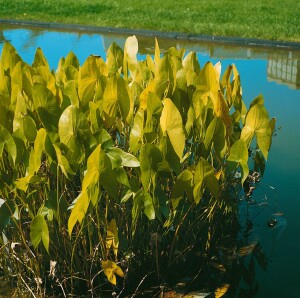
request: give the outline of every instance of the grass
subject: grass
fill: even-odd
[[[231,36],[275,40],[300,41],[300,1],[290,0],[270,0],[266,1],[258,0],[245,1],[241,0],[183,0],[179,1],[169,0],[129,0],[125,1],[97,0],[18,0],[12,1],[0,0],[0,18],[6,19],[31,20],[50,22],[56,22],[127,28],[148,29],[166,31],[186,32],[193,34],[204,34],[220,36]]]
[[[220,36],[233,36],[275,40],[300,41],[300,2],[293,0],[270,0],[266,1],[256,0],[249,1],[237,0],[191,0],[187,1],[159,0],[131,0],[127,1],[87,0],[16,0],[12,1],[0,0],[0,18],[24,20],[32,20],[50,22],[56,22],[127,28],[148,29],[166,31],[175,31],[195,34],[206,34]]]

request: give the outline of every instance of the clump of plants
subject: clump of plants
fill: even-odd
[[[100,56],[90,56],[81,67],[77,58],[72,52],[60,60],[56,71],[51,70],[41,49],[37,49],[33,64],[26,64],[9,43],[4,44],[0,64],[0,262],[2,272],[20,287],[25,288],[34,295],[97,295],[114,292],[121,296],[140,289],[143,282],[147,286],[176,283],[184,277],[200,279],[204,287],[209,286],[206,273],[217,246],[233,234],[232,228],[236,227],[237,193],[253,169],[263,172],[270,146],[276,120],[269,118],[261,95],[253,100],[248,110],[243,102],[240,77],[235,65],[229,66],[221,76],[221,64],[206,63],[201,69],[195,53],[171,48],[162,55],[156,40],[154,58],[148,55],[144,61],[137,61],[138,44],[136,36],[127,39],[123,50],[113,42],[108,50],[105,62]]]

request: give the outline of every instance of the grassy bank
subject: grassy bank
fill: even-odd
[[[148,29],[167,31],[173,31],[222,36],[232,36],[275,40],[300,41],[299,19],[300,11],[300,2],[292,0],[270,0],[265,2],[260,0],[245,1],[239,0],[217,0],[213,1],[201,0],[178,1],[166,0],[143,0],[114,1],[106,0],[49,0],[45,1],[37,0],[16,0],[12,1],[0,0],[0,18],[13,19],[21,19],[52,22],[72,23],[90,25]]]

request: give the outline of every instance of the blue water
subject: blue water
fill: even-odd
[[[282,127],[274,139],[264,178],[259,191],[269,206],[265,208],[255,216],[253,235],[260,243],[268,259],[267,271],[263,271],[260,267],[256,266],[255,278],[259,288],[258,294],[254,297],[266,298],[271,297],[300,297],[300,163],[300,89],[300,60],[300,52],[267,50],[263,49],[244,48],[192,43],[184,43],[180,41],[165,40],[160,42],[162,49],[166,49],[171,46],[179,47],[183,45],[188,50],[196,50],[201,66],[208,60],[214,62],[221,61],[223,71],[230,63],[235,63],[239,71],[243,88],[243,98],[247,105],[260,93],[264,95],[265,103],[270,115],[277,118],[277,127]],[[0,51],[3,45],[2,40],[9,40],[25,61],[31,64],[33,60],[35,49],[41,47],[51,67],[55,69],[60,58],[67,55],[71,50],[76,54],[82,64],[90,54],[96,54],[105,58],[107,48],[113,40],[122,46],[126,37],[70,32],[57,32],[40,30],[16,29],[0,26]],[[152,50],[154,46],[154,39],[148,40],[144,38],[140,44],[140,58]],[[278,218],[278,226],[274,229],[267,228],[267,222],[275,211],[277,205],[276,211],[284,214]],[[273,73],[269,70],[273,68]]]

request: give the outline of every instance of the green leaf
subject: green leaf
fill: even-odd
[[[72,169],[68,160],[62,153],[60,149],[57,145],[53,144],[53,146],[55,150],[58,164],[61,169],[63,173],[66,177],[69,177],[69,173],[71,175],[75,175],[74,171]]]
[[[33,65],[31,65],[35,68],[37,68],[41,66],[44,66],[50,70],[49,64],[48,64],[47,60],[44,55],[41,48],[37,48],[35,55]]]
[[[23,120],[23,126],[24,134],[26,138],[29,142],[34,142],[36,137],[37,133],[36,125],[34,121],[30,116],[26,115]]]
[[[217,154],[219,154],[222,158],[225,154],[224,150],[226,145],[226,128],[224,123],[222,119],[218,117],[212,120],[209,125],[206,132],[205,136],[204,143],[206,150],[210,150],[211,144],[213,143]]]
[[[181,63],[177,64],[178,60],[177,58],[174,58],[169,55],[165,55],[164,57],[160,59],[159,63],[157,66],[155,76],[158,81],[166,81],[168,84],[167,93],[166,95],[170,96],[173,94],[176,87],[176,74],[180,65],[182,67]]]
[[[5,201],[0,198],[0,233],[2,233],[2,232],[9,223],[11,216],[13,216],[15,209],[14,203],[11,201]]]
[[[2,49],[0,67],[0,72],[3,73],[8,70],[12,73],[15,67],[19,61],[22,61],[21,57],[18,55],[16,50],[10,43],[6,42],[5,42],[3,47]]]
[[[182,119],[181,115],[179,111],[175,105],[171,100],[167,98],[163,103],[164,105],[160,120],[160,124],[163,134],[167,134],[174,149],[174,150],[180,159],[182,158],[185,145],[185,136],[182,125]]]
[[[161,153],[159,149],[156,145],[147,143],[141,148],[139,157],[141,173],[141,179],[143,186],[144,190],[146,191],[149,189],[152,176],[156,174],[158,164],[162,162],[163,158]]]
[[[17,150],[15,142],[13,138],[9,132],[5,127],[0,124],[0,158],[2,157],[4,148],[6,149],[8,154],[11,158],[13,162],[13,164],[15,163],[17,155]]]
[[[195,186],[193,192],[195,202],[198,204],[201,199],[204,192],[206,186],[210,192],[215,198],[219,198],[219,183],[214,174],[214,169],[206,160],[201,157],[196,167],[194,175],[194,182]]]
[[[242,184],[243,184],[247,177],[249,173],[248,162],[248,149],[243,139],[240,139],[234,143],[230,150],[230,153],[227,160],[228,162],[228,167],[230,171],[231,171],[235,170],[238,165],[241,167],[242,171]]]
[[[48,253],[49,253],[49,233],[48,226],[45,220],[43,215],[39,214],[32,220],[30,227],[30,238],[35,249],[41,241],[42,241],[45,248]]]
[[[46,129],[50,131],[57,131],[58,121],[61,114],[61,111],[59,106],[54,95],[45,85],[41,84],[35,84],[33,87],[33,101],[35,110],[37,111],[41,121]]]
[[[99,182],[104,188],[111,197],[116,198],[118,197],[118,189],[116,173],[113,170],[113,166],[111,161],[107,154],[102,150],[101,145],[98,145],[96,149],[92,152],[88,159],[87,164],[87,171],[84,178],[82,185],[82,189],[85,190],[90,186],[92,186]]]
[[[156,117],[158,117],[161,115],[162,109],[162,103],[158,96],[155,94],[149,91],[148,93],[147,102],[147,119],[146,123],[145,132],[150,132],[155,131],[154,123],[156,122]]]
[[[101,128],[94,136],[95,136],[99,144],[101,144],[102,149],[105,149],[113,146],[114,143],[110,135],[105,129]]]
[[[144,120],[144,111],[141,109],[139,109],[136,114],[134,118],[134,123],[130,133],[130,137],[129,141],[130,149],[131,152],[135,153],[139,150],[142,143],[143,132]]]
[[[79,69],[80,65],[79,61],[75,54],[71,51],[70,51],[66,57],[65,60],[64,67],[66,68],[71,65],[72,66],[76,68],[77,69]]]
[[[267,111],[260,101],[251,107],[247,114],[244,126],[241,133],[241,139],[243,139],[248,147],[249,147],[254,136],[256,134],[257,143],[265,158],[267,160],[269,148],[270,148],[272,134],[272,130],[271,126],[269,122],[269,116]]]
[[[69,99],[70,103],[74,106],[79,107],[79,99],[78,94],[76,88],[76,84],[75,80],[68,80],[66,84],[63,91],[64,96],[65,96]]]
[[[154,79],[150,81],[147,87],[141,92],[140,97],[140,108],[144,110],[147,109],[148,95],[149,92],[151,92],[157,96],[160,99],[164,98],[168,86],[168,82],[167,79],[163,78],[155,77]]]
[[[195,52],[189,52],[184,59],[182,63],[185,68],[193,70],[196,74],[199,74],[200,70],[200,66],[198,60],[197,61],[197,56]]]
[[[89,125],[85,116],[77,107],[71,105],[65,109],[61,116],[59,120],[58,126],[58,130],[60,139],[60,141],[73,151],[76,152],[80,146],[85,140],[85,137],[89,135],[90,131],[89,130]]]
[[[45,149],[45,144],[46,136],[47,134],[45,129],[41,128],[38,132],[34,143],[34,154],[33,161],[34,159],[34,163],[33,167],[35,173],[36,172],[39,170],[41,164],[41,160],[42,154]]]
[[[108,70],[108,75],[111,76],[117,73],[119,73],[120,70],[123,65],[123,60],[124,54],[122,49],[121,49],[115,42],[111,44],[107,51],[107,60],[106,62]]]
[[[192,202],[193,198],[193,174],[190,170],[186,169],[187,170],[182,171],[176,180],[172,191],[171,198],[174,211],[177,207],[185,192],[187,196]]]
[[[81,106],[83,107],[87,106],[89,101],[93,101],[95,93],[97,81],[101,74],[100,70],[99,65],[104,64],[103,59],[97,56],[91,55],[90,55],[84,63],[81,68],[79,73],[78,86],[78,94]]]
[[[9,132],[14,131],[13,129],[14,113],[8,108],[2,105],[1,104],[0,113],[0,125],[4,126]],[[1,102],[3,99],[4,98],[1,98]],[[15,112],[16,114],[16,109]],[[0,95],[1,97],[1,93]],[[3,102],[2,103],[3,105]]]
[[[156,219],[155,218],[155,213],[152,196],[147,192],[143,194],[144,206],[144,212],[148,218],[150,220]]]
[[[125,81],[120,75],[115,75],[108,79],[106,87],[104,92],[103,99],[103,109],[106,115],[106,120],[109,124],[113,124],[115,120],[116,116],[121,116],[123,121],[126,121],[127,117],[129,114],[131,108],[130,97],[129,99],[128,89]]]
[[[78,197],[77,197],[74,205],[72,209],[71,214],[68,221],[68,231],[70,238],[74,227],[77,222],[81,223],[85,216],[87,212],[90,201],[86,191],[82,191]]]
[[[132,218],[132,227],[131,225],[132,235],[136,234],[135,233],[136,227],[138,219],[142,211],[144,206],[143,202],[144,198],[144,193],[143,189],[141,189],[134,195],[133,200],[133,205],[131,210]]]
[[[121,166],[130,167],[139,167],[140,165],[140,163],[137,158],[133,155],[122,150],[122,149],[114,147],[111,147],[107,149],[107,155],[110,157],[112,157],[111,160],[117,160],[119,157],[121,162],[120,164]]]

